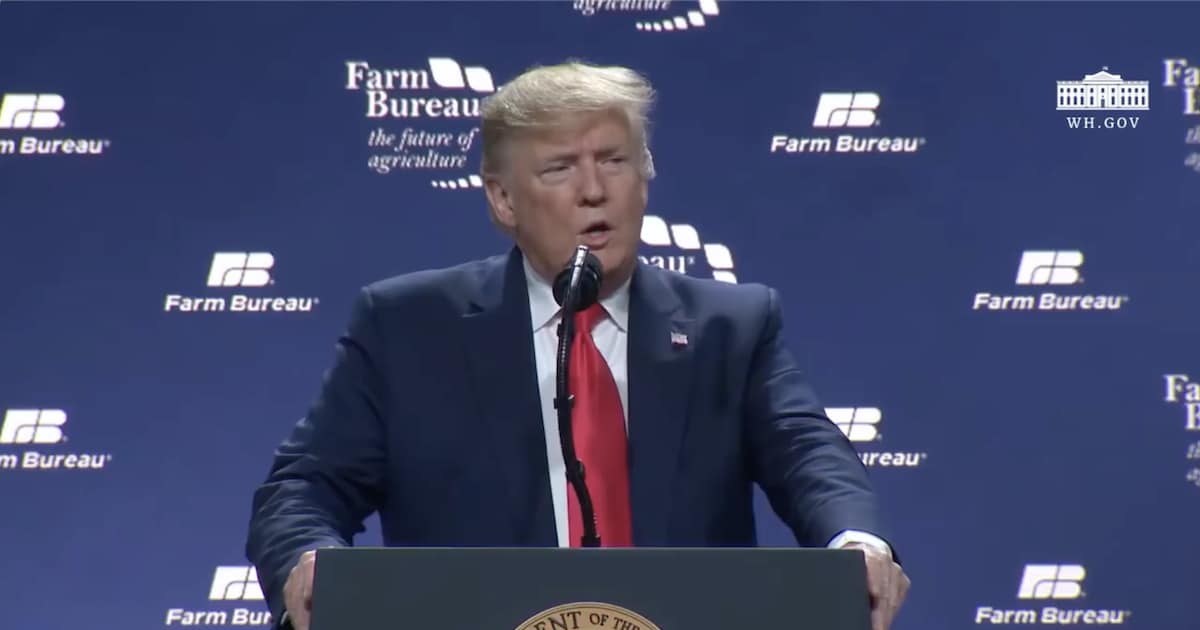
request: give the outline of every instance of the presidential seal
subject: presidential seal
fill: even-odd
[[[556,606],[536,614],[518,626],[516,630],[660,630],[658,626],[635,612],[611,604],[596,602],[578,602]]]

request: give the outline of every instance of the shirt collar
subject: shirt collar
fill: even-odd
[[[532,327],[535,332],[557,322],[561,308],[555,300],[551,285],[534,270],[526,258],[522,257],[529,297]],[[628,278],[614,293],[600,301],[608,316],[622,332],[627,332],[629,304],[629,289],[631,278]]]

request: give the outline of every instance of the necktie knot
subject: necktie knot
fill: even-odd
[[[582,311],[576,312],[576,330],[590,333],[596,324],[607,315],[600,303],[598,301]]]

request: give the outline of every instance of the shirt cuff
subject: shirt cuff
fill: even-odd
[[[845,530],[839,534],[826,545],[830,548],[840,549],[851,543],[861,543],[869,545],[878,549],[894,561],[895,559],[890,546],[887,542],[878,537],[868,533],[856,530]]]

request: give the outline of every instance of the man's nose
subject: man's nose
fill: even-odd
[[[580,189],[579,189],[582,205],[597,205],[606,200],[606,189],[599,163],[595,161],[589,161],[581,165],[579,170],[581,174]]]

